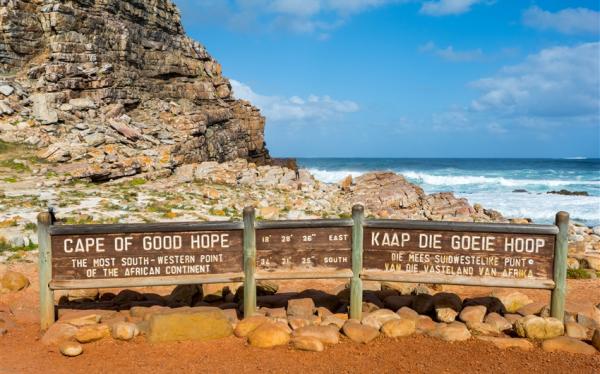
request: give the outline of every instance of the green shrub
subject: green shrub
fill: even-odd
[[[590,273],[588,272],[584,269],[567,269],[567,277],[570,279],[590,279],[591,277]]]

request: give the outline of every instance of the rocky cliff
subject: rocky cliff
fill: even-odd
[[[179,165],[210,160],[221,161],[243,158],[260,164],[268,161],[269,156],[264,143],[264,119],[251,103],[233,98],[229,81],[222,76],[220,64],[212,58],[203,46],[185,35],[177,8],[170,0],[70,0],[0,0],[0,139],[10,142],[23,142],[40,148],[39,157],[49,161],[63,164],[61,170],[77,177],[105,180],[141,173],[167,174]]]

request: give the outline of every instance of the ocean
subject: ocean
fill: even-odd
[[[524,217],[530,218],[537,223],[553,223],[556,212],[563,210],[569,212],[572,219],[590,226],[600,225],[600,159],[575,158],[571,159],[428,159],[358,158],[298,158],[298,163],[301,168],[306,168],[318,179],[327,183],[338,182],[348,175],[357,176],[370,171],[393,171],[403,175],[412,182],[421,186],[427,193],[444,192],[454,192],[456,196],[467,198],[471,204],[480,203],[485,207],[497,210],[507,218]],[[587,192],[589,196],[569,196],[546,193],[562,189],[573,191]],[[516,190],[525,190],[528,192],[513,192]]]

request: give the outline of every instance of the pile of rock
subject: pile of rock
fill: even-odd
[[[564,322],[550,317],[547,305],[532,302],[527,296],[519,292],[498,292],[490,296],[464,299],[453,293],[434,291],[422,285],[411,286],[395,283],[383,283],[378,290],[363,291],[363,316],[361,320],[349,319],[348,312],[349,289],[344,288],[336,295],[317,290],[306,290],[299,293],[278,293],[276,284],[262,282],[257,289],[259,307],[255,315],[240,320],[243,302],[243,288],[233,285],[177,286],[168,297],[125,290],[116,295],[108,294],[99,295],[87,294],[96,302],[63,301],[60,308],[90,308],[101,307],[105,310],[62,310],[59,320],[46,333],[42,341],[46,344],[58,346],[65,355],[76,355],[82,352],[82,344],[112,337],[124,341],[143,335],[151,342],[187,340],[207,340],[233,336],[246,339],[250,346],[265,348],[290,345],[298,350],[323,351],[329,345],[338,344],[345,337],[354,342],[366,344],[380,337],[397,338],[420,334],[446,341],[463,341],[476,338],[502,348],[532,349],[539,341],[543,350],[590,354],[600,350],[600,307],[589,304],[567,305],[567,314]]]

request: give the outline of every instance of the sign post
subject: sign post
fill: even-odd
[[[351,280],[350,309],[350,318],[360,320],[362,319],[362,303],[363,293],[362,280],[360,277],[363,265],[363,235],[364,213],[364,207],[361,205],[355,205],[352,211],[352,215],[354,224],[352,234],[352,267],[353,275]]]
[[[39,277],[40,299],[40,324],[43,331],[47,330],[55,321],[54,296],[54,292],[50,287],[50,283],[52,279],[52,256],[50,234],[50,227],[52,224],[52,217],[50,213],[45,212],[39,214],[37,218],[38,241],[39,249]]]
[[[551,316],[560,320],[563,321],[565,312],[566,284],[568,245],[568,235],[569,213],[561,211],[556,216],[556,226],[558,226],[559,232],[557,236],[554,260],[554,278],[555,286],[552,291],[551,300]]]
[[[252,207],[246,207],[243,211],[244,233],[243,251],[244,269],[244,317],[250,317],[256,312],[256,281],[255,277],[256,263],[256,243],[255,220],[255,209]]]

